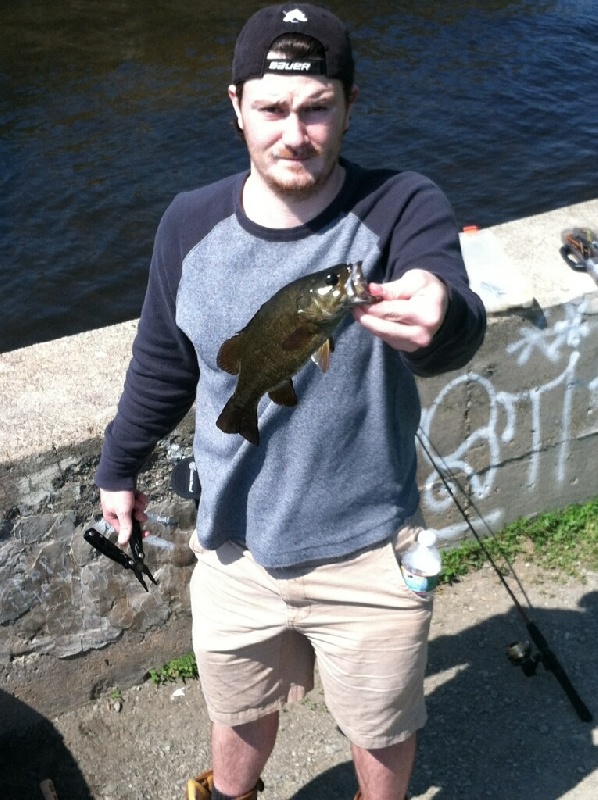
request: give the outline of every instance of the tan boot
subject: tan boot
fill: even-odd
[[[212,770],[208,770],[193,778],[188,780],[186,791],[186,800],[211,800],[213,787],[213,774]],[[263,791],[264,785],[260,778],[255,787],[248,792],[236,798],[236,800],[257,800],[257,793]]]
[[[187,781],[186,800],[210,800],[213,786],[213,775],[211,769]]]

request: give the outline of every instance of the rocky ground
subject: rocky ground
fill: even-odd
[[[527,678],[520,667],[511,664],[505,653],[510,642],[526,638],[526,630],[508,595],[492,570],[488,567],[437,593],[426,686],[430,722],[421,734],[418,758],[411,787],[415,800],[595,800],[598,796],[598,573],[567,582],[520,562],[515,569],[530,601],[529,617],[536,623],[595,719],[582,723],[553,674],[540,665],[535,675]],[[0,800],[41,800],[40,781],[51,777],[59,800],[183,800],[186,777],[209,766],[209,726],[198,682],[157,687],[149,682],[122,692],[122,697],[106,696],[50,720],[35,719],[25,735],[0,738]],[[305,702],[283,713],[279,741],[263,776],[266,786],[264,800],[352,800],[356,787],[346,739],[335,729],[318,686]]]

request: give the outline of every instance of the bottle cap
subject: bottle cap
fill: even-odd
[[[422,545],[426,547],[432,547],[435,545],[437,537],[435,531],[431,529],[424,529],[418,534],[417,541]]]

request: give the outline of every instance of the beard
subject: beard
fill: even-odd
[[[337,166],[340,151],[340,147],[333,152],[324,153],[313,148],[303,151],[292,152],[284,150],[280,150],[273,155],[272,162],[275,166],[280,163],[284,163],[285,159],[313,159],[317,170],[311,171],[307,162],[301,160],[288,162],[283,170],[271,169],[259,170],[262,178],[271,190],[281,197],[306,199],[318,193],[321,187],[326,184]]]

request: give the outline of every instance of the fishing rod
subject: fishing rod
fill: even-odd
[[[449,478],[463,496],[467,497],[465,490],[434,447],[429,437],[420,426],[415,435],[422,449],[439,476],[443,485],[508,594],[521,618],[538,652],[532,655],[529,643],[513,642],[508,646],[508,655],[512,662],[520,665],[528,678],[535,673],[537,665],[541,661],[547,670],[552,672],[581,720],[590,723],[594,717],[577,692],[555,654],[550,648],[546,639],[518,600],[491,554],[472,524],[468,514],[456,495],[449,482]],[[471,505],[490,534],[495,534],[480,513],[473,502],[469,499]],[[432,456],[431,449],[434,449],[436,455]],[[423,437],[427,439],[427,444],[423,442]],[[513,567],[509,564],[511,570],[514,574]],[[441,470],[438,462],[442,462]]]

